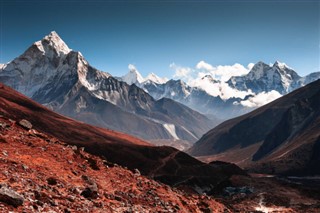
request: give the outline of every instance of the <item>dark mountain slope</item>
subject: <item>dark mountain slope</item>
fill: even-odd
[[[318,158],[319,154],[318,146],[320,134],[320,127],[319,123],[320,115],[320,80],[318,80],[252,112],[242,116],[225,122],[205,134],[189,151],[190,154],[197,156],[211,156],[213,159],[215,154],[225,160],[229,157],[232,162],[233,155],[237,157],[237,163],[244,166],[255,167],[259,166],[259,172],[264,171],[284,173],[289,172],[308,171],[312,173],[320,173],[320,169],[313,166],[320,162]],[[262,162],[265,168],[262,170]],[[249,151],[243,152],[246,148]]]

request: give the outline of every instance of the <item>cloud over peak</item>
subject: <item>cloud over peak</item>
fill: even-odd
[[[245,100],[233,103],[236,104],[240,104],[246,107],[258,107],[270,102],[282,96],[277,91],[265,92],[257,94],[254,93],[250,90],[244,91],[240,91],[236,89],[230,87],[226,82],[233,76],[240,76],[248,74],[254,65],[254,63],[250,63],[246,66],[236,63],[232,65],[222,65],[214,66],[202,60],[203,61],[198,62],[195,67],[185,67],[178,65],[174,63],[170,64],[170,68],[175,71],[173,78],[181,79],[186,82],[189,86],[199,88],[205,91],[210,95],[215,97],[219,97],[224,100],[232,98],[238,98],[243,99],[248,95],[252,96]],[[208,78],[204,76],[210,76],[213,78]]]
[[[222,65],[214,66],[204,61],[200,61],[196,66],[196,69],[206,72],[211,75],[216,79],[218,79],[222,81],[227,81],[233,76],[239,76],[247,74],[253,66],[255,64],[251,63],[246,66],[248,67],[245,67],[242,65],[238,63],[236,63],[232,65]]]

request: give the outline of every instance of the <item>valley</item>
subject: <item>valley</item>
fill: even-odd
[[[24,53],[0,67],[0,190],[0,211],[5,212],[202,212],[320,212],[319,167],[320,157],[320,72],[314,72],[302,77],[287,65],[278,61],[272,64],[267,64],[261,61],[254,64],[246,74],[233,76],[228,79],[215,79],[210,75],[206,75],[191,83],[178,79],[161,78],[152,72],[145,79],[133,65],[129,65],[129,73],[121,77],[93,68],[80,52],[70,49],[56,32],[52,31],[42,39],[33,43]]]

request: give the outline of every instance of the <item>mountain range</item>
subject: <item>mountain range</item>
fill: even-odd
[[[69,48],[59,36],[56,32],[52,32],[41,40],[34,43],[21,55],[10,62],[2,66],[0,70],[0,82],[1,82],[26,95],[36,101],[57,112],[87,123],[120,131],[148,140],[181,140],[193,142],[199,139],[204,133],[217,124],[203,115],[185,106],[170,99],[164,98],[156,100],[146,92],[135,85],[130,85],[113,77],[108,73],[97,70],[88,63],[80,52],[74,51]]]
[[[80,52],[71,50],[54,31],[41,40],[34,43],[21,55],[10,62],[0,66],[0,171],[0,212],[32,212],[39,211],[76,212],[80,211],[109,212],[271,212],[319,212],[319,176],[303,177],[307,175],[320,175],[319,165],[320,141],[320,87],[319,72],[302,77],[284,63],[276,62],[272,66],[258,61],[246,75],[233,77],[224,82],[209,75],[202,76],[193,83],[159,77],[152,73],[144,78],[133,65],[129,65],[129,73],[119,78],[92,67]],[[151,143],[175,145],[182,149],[192,146],[186,153],[170,146],[156,146]]]
[[[227,82],[231,87],[241,91],[245,91],[250,90],[257,94],[263,92],[269,92],[274,90],[278,92],[283,95],[287,94],[292,91],[308,84],[315,80],[320,79],[320,72],[312,73],[304,77],[299,76],[294,70],[283,63],[277,61],[272,65],[268,65],[262,62],[255,64],[251,70],[247,75],[241,76],[235,76],[230,78]]]
[[[143,89],[156,99],[169,98],[185,105],[199,112],[215,119],[226,120],[249,112],[296,89],[301,87],[320,78],[320,72],[312,73],[304,77],[299,76],[294,70],[283,63],[276,61],[272,66],[261,62],[256,63],[251,69],[248,74],[241,76],[234,76],[225,82],[215,79],[209,74],[194,80],[191,85],[180,80],[172,80],[163,79],[157,76],[149,80],[149,75],[145,80],[135,68],[130,69],[129,73],[120,79],[130,84],[135,84]]]
[[[224,122],[211,130],[207,133],[197,142],[193,146],[188,152],[195,156],[202,156],[201,158],[208,161],[215,160],[222,160],[235,163],[254,172],[280,174],[303,175],[320,175],[319,163],[320,143],[320,80],[317,80],[286,95],[274,101],[247,114]]]

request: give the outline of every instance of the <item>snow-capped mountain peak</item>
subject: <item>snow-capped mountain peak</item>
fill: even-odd
[[[200,81],[207,81],[213,83],[218,83],[219,81],[215,79],[210,75],[206,75],[200,79],[202,80]]]
[[[283,63],[279,61],[275,61],[275,64],[274,62],[273,67],[277,67],[281,69],[287,68],[292,69],[284,63]]]
[[[168,80],[168,78],[162,78],[153,73],[151,73],[146,77],[145,81],[151,81],[158,84],[163,84],[167,82]]]
[[[140,73],[139,72],[134,65],[130,64],[128,66],[129,72],[121,78],[122,80],[123,81],[130,85],[135,84],[141,84],[144,80],[144,79]]]
[[[254,65],[248,74],[248,77],[252,80],[260,79],[261,77],[265,75],[265,71],[271,67],[267,64],[261,61],[260,61]]]
[[[51,55],[52,57],[54,53],[55,54],[58,56],[67,55],[71,50],[66,44],[55,31],[52,31],[49,35],[45,36],[42,40],[35,42],[34,45],[44,54],[50,57]]]
[[[255,93],[266,92],[272,92],[270,91],[275,90],[282,94],[286,94],[290,92],[299,87],[299,83],[298,81],[301,77],[292,69],[288,67],[285,63],[277,61],[273,64],[269,65],[262,62],[256,63],[248,74],[248,75],[237,77],[232,77],[228,82],[229,86],[236,88],[243,91],[250,89]]]

